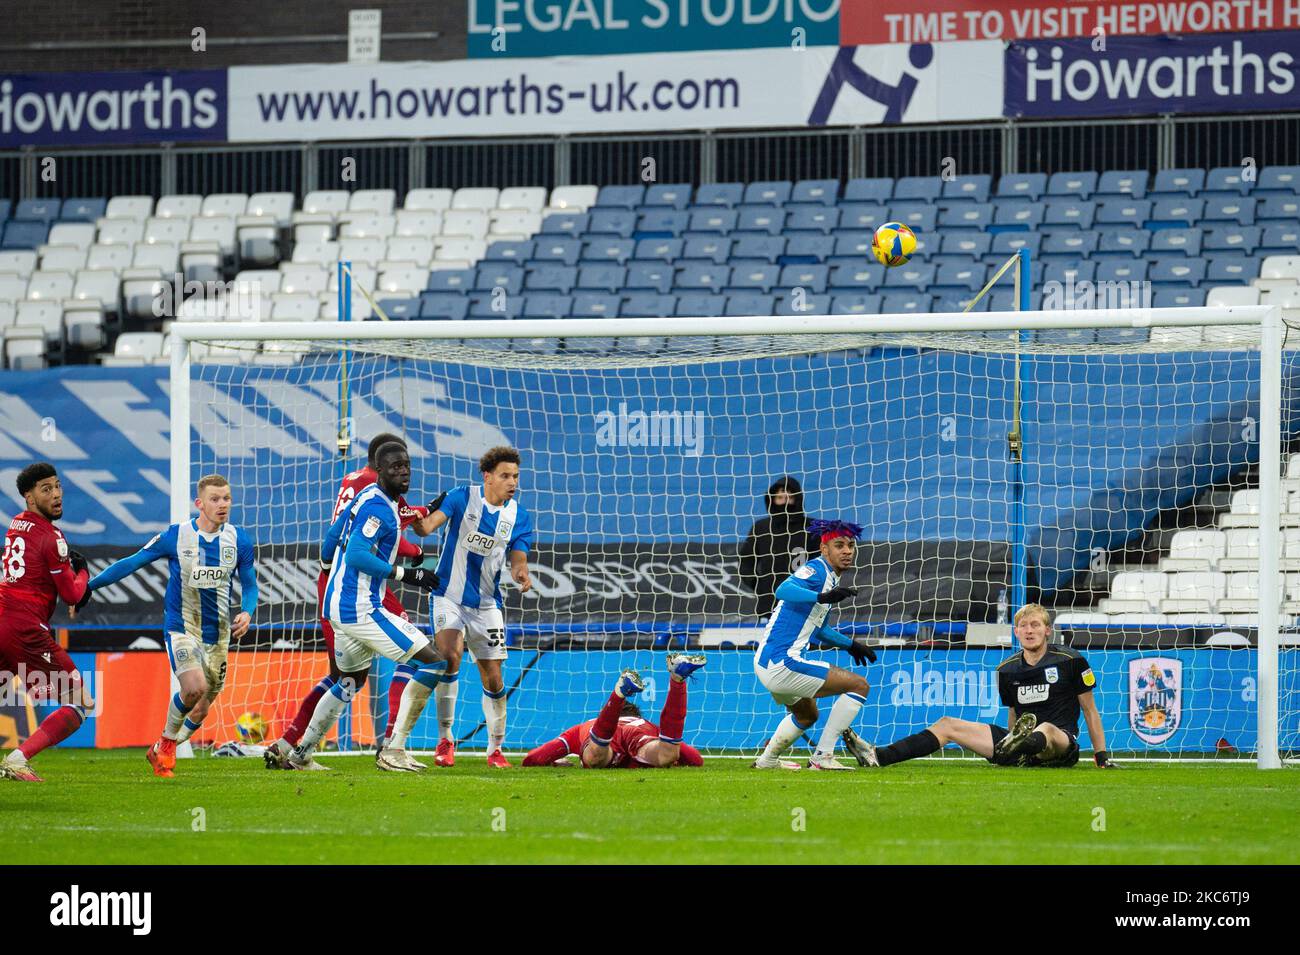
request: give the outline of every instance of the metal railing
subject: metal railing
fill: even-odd
[[[1252,159],[1257,166],[1300,164],[1300,114],[1016,122],[1011,120],[983,123],[848,128],[512,138],[270,144],[192,144],[107,150],[30,148],[0,154],[0,199],[141,194],[288,191],[301,196],[314,189],[392,188],[400,194],[413,187],[608,185],[648,181],[689,183],[937,174],[950,159],[957,174],[1123,169],[1238,166]]]

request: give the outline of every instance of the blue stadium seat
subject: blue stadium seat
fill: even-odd
[[[1264,226],[1260,244],[1256,251],[1260,254],[1287,254],[1294,255],[1300,253],[1300,223],[1294,221],[1289,223],[1275,223]]]
[[[767,206],[744,206],[739,209],[739,215],[734,227],[734,233],[738,235],[753,234],[779,235],[784,231],[786,215],[783,209]]]
[[[674,279],[675,269],[672,263],[640,262],[634,261],[627,266],[626,287],[629,291],[651,291],[664,295],[670,291]]]
[[[607,238],[596,237],[584,242],[581,262],[613,262],[622,263],[632,258],[636,247],[636,240],[629,238],[617,238],[612,236]]]
[[[840,227],[841,210],[834,206],[809,205],[791,209],[785,224],[786,231],[791,233],[802,232],[815,232],[828,235],[833,229]]]
[[[1206,276],[1207,283],[1215,285],[1230,284],[1247,284],[1259,277],[1260,269],[1262,263],[1260,259],[1242,255],[1219,255],[1210,258]]]
[[[961,255],[973,260],[981,258],[990,252],[993,244],[994,236],[984,233],[966,233],[946,233],[941,236],[940,245],[941,254],[950,255]]]
[[[1112,345],[1138,345],[1149,341],[1150,333],[1150,328],[1106,328],[1095,330],[1096,340],[1099,344]]]
[[[1140,228],[1123,228],[1101,230],[1097,249],[1092,256],[1096,258],[1113,258],[1130,259],[1147,251],[1151,245],[1152,233]]]
[[[1091,329],[1039,329],[1034,332],[1034,339],[1037,344],[1051,346],[1069,345],[1076,346],[1095,344],[1095,331]]]
[[[524,286],[525,292],[555,292],[568,293],[577,282],[577,270],[576,266],[543,263],[530,265],[526,271]]]
[[[1042,284],[1055,283],[1067,285],[1086,281],[1090,282],[1094,280],[1097,271],[1098,263],[1086,260],[1056,261],[1046,263]]]
[[[532,240],[497,240],[489,243],[483,262],[507,262],[520,264],[532,258],[537,244]]]
[[[1257,226],[1221,226],[1207,231],[1202,247],[1204,253],[1230,251],[1240,251],[1248,255],[1253,254],[1260,243],[1261,229]]]
[[[1095,213],[1095,203],[1087,200],[1064,199],[1047,202],[1043,223],[1043,227],[1048,230],[1074,226],[1080,229],[1092,229]]]
[[[604,317],[613,318],[619,316],[621,300],[617,294],[604,294],[596,292],[579,292],[573,296],[571,315],[576,318],[600,318]]]
[[[465,293],[475,288],[477,276],[477,269],[437,270],[430,271],[426,287],[429,292],[448,292]]]
[[[1018,310],[1014,289],[994,289],[986,297],[989,301],[989,312],[1006,312]]]
[[[1155,200],[1148,228],[1164,227],[1189,226],[1197,224],[1203,216],[1205,201],[1201,199],[1185,198],[1163,198]]]
[[[933,203],[940,198],[943,185],[942,180],[935,176],[908,176],[897,179],[894,189],[893,199],[905,201],[922,201],[928,203]]]
[[[1097,226],[1118,225],[1128,225],[1140,228],[1151,217],[1152,201],[1142,199],[1107,199],[1097,204],[1094,222]]]
[[[688,182],[677,184],[660,184],[652,185],[647,188],[643,202],[643,208],[647,206],[666,206],[675,209],[685,209],[691,204],[693,188]]]
[[[523,308],[523,296],[519,294],[498,296],[488,292],[474,294],[470,296],[469,319],[514,319],[521,316]]]
[[[595,205],[597,207],[616,207],[628,209],[633,209],[642,204],[645,196],[645,187],[640,185],[616,186],[603,186],[599,191]]]
[[[672,261],[683,256],[685,244],[682,239],[666,239],[650,238],[637,241],[633,258],[637,260],[649,260]]]
[[[1263,222],[1283,220],[1290,221],[1300,220],[1300,196],[1284,195],[1274,195],[1266,197],[1257,207],[1256,214],[1256,222]]]
[[[679,317],[718,317],[722,315],[726,306],[726,300],[724,296],[702,292],[690,292],[678,296],[675,314]]]
[[[678,210],[666,207],[662,209],[653,209],[641,213],[638,220],[637,233],[647,233],[664,234],[674,237],[679,236],[688,229],[691,214],[685,210]]]
[[[1198,258],[1154,258],[1148,273],[1148,280],[1155,286],[1195,286],[1204,280],[1207,271],[1205,260]]]
[[[1016,228],[1026,230],[1038,227],[1042,224],[1045,213],[1045,206],[1038,202],[1027,200],[1006,200],[995,203],[994,228]]]
[[[1167,307],[1199,307],[1204,306],[1207,295],[1207,289],[1167,288],[1154,288],[1153,306],[1158,308]]]
[[[590,213],[552,213],[543,219],[541,231],[542,236],[554,235],[579,236],[589,231],[591,217]]]
[[[752,182],[746,186],[742,196],[742,204],[753,205],[755,204],[781,206],[790,199],[793,185],[788,181]]]
[[[475,276],[474,291],[488,292],[501,287],[508,295],[517,296],[522,290],[524,272],[523,268],[515,265],[485,262],[480,264]]]
[[[413,299],[384,299],[379,301],[379,306],[391,320],[409,320],[419,317],[421,302],[419,298]]]
[[[1156,174],[1151,193],[1155,196],[1164,196],[1181,195],[1190,197],[1196,195],[1203,189],[1206,175],[1204,169],[1180,169],[1160,170]]]
[[[844,293],[832,296],[831,309],[831,314],[836,315],[867,314],[877,314],[881,312],[883,299],[881,295],[872,293]]]
[[[1050,197],[1061,196],[1073,196],[1082,199],[1089,199],[1097,189],[1098,175],[1095,171],[1084,171],[1082,172],[1059,172],[1052,175],[1048,181],[1046,193]]]
[[[1128,197],[1134,199],[1143,199],[1147,193],[1148,174],[1146,170],[1110,170],[1102,173],[1095,193],[1095,197]]]
[[[1242,179],[1243,167],[1239,166],[1226,166],[1211,169],[1206,175],[1201,195],[1206,197],[1231,195],[1240,196],[1250,191],[1254,184],[1254,181],[1246,181]]]
[[[840,182],[836,179],[822,179],[820,180],[801,180],[795,184],[787,204],[816,204],[834,206],[838,196]]]
[[[886,271],[884,285],[887,289],[898,288],[905,288],[926,289],[934,284],[937,270],[934,265],[913,260],[907,264],[890,269]]]
[[[1189,256],[1200,257],[1203,234],[1199,228],[1162,229],[1153,233],[1149,250],[1152,255],[1179,253]]]
[[[515,340],[511,343],[511,352],[539,355],[554,355],[560,350],[560,341],[551,337],[542,337],[529,339]]]
[[[868,263],[865,259],[861,264],[854,266],[836,266],[831,269],[829,279],[830,288],[832,295],[849,294],[874,291],[882,285],[885,279],[885,268],[873,260]]]
[[[696,192],[694,206],[712,206],[719,205],[729,207],[742,203],[745,186],[741,183],[714,183],[699,186]]]
[[[799,307],[795,308],[795,296],[791,294],[779,296],[776,303],[775,314],[781,316],[816,315],[827,315],[831,313],[831,296],[824,294],[806,294],[799,297]]]
[[[786,252],[787,239],[783,236],[743,234],[736,238],[730,253],[730,260],[750,260],[774,263]]]
[[[998,182],[996,196],[1001,197],[1023,198],[1029,200],[1036,200],[1046,191],[1047,183],[1047,176],[1043,173],[1012,173],[1002,175]]]
[[[620,312],[621,317],[671,317],[674,313],[676,305],[676,297],[672,295],[663,295],[652,293],[634,293],[624,296]]]
[[[938,226],[942,229],[954,228],[973,229],[984,229],[992,224],[994,210],[992,204],[971,202],[941,209],[938,220]]]
[[[533,255],[533,261],[554,262],[559,262],[569,265],[575,265],[581,253],[582,243],[578,238],[541,236],[535,240],[535,247]]]
[[[1203,215],[1200,221],[1204,227],[1214,223],[1230,222],[1240,225],[1253,225],[1255,221],[1255,213],[1257,202],[1256,198],[1239,196],[1225,197],[1218,196],[1207,198]]]
[[[575,288],[582,291],[615,292],[620,291],[626,286],[627,268],[613,263],[603,265],[585,265],[580,268]]]
[[[1041,255],[1043,259],[1077,258],[1091,255],[1098,247],[1098,233],[1090,231],[1066,231],[1051,232],[1043,243]]]
[[[780,267],[774,264],[755,264],[736,265],[732,268],[730,278],[727,282],[727,293],[760,291],[766,293],[776,286],[780,275]],[[700,287],[692,284],[692,288]]]
[[[842,204],[838,230],[863,230],[872,232],[881,225],[889,221],[889,209],[883,205],[863,203]]]
[[[864,203],[881,204],[886,203],[893,197],[894,179],[889,177],[879,178],[859,178],[849,180],[846,185],[843,198],[844,203]]]
[[[531,293],[525,296],[523,311],[523,318],[552,318],[556,319],[569,317],[572,310],[573,300],[572,296],[564,294],[545,294]]]
[[[807,292],[818,294],[824,293],[827,288],[830,270],[826,265],[786,265],[780,271],[778,285],[782,288],[802,288]]]
[[[924,260],[937,253],[939,244],[939,236],[937,232],[932,230],[920,230],[915,233],[916,239],[916,249],[914,253],[914,260]]]
[[[967,290],[973,292],[977,291],[983,287],[987,279],[987,270],[983,263],[969,263],[962,265],[942,265],[938,269],[933,282],[932,288],[937,291]]]
[[[1119,282],[1146,281],[1149,264],[1145,259],[1110,259],[1098,262],[1095,278],[1097,282]]]
[[[990,252],[1001,261],[1015,254],[1022,248],[1027,248],[1032,257],[1036,257],[1040,249],[1042,240],[1042,233],[1007,232],[992,236],[992,242]]]
[[[0,248],[7,249],[34,249],[45,243],[51,225],[44,221],[24,221],[10,220],[5,227],[3,239],[0,243]]]
[[[721,207],[702,209],[698,207],[691,211],[688,227],[690,231],[698,233],[718,233],[727,234],[735,230],[738,220],[738,214],[736,210]]]
[[[937,227],[937,208],[923,203],[895,201],[890,207],[890,219],[907,225],[912,228],[914,232],[934,232]]]
[[[635,211],[619,208],[596,208],[591,211],[589,225],[587,230],[588,234],[609,234],[627,238],[631,237],[637,225],[638,215]]]
[[[731,256],[736,240],[728,237],[715,236],[686,239],[683,252],[680,258],[687,261],[696,260],[706,260],[721,264],[727,262]],[[759,237],[747,237],[752,241]]]
[[[563,352],[567,355],[608,355],[618,350],[621,345],[621,339],[613,337],[601,337],[589,336],[579,337],[566,337],[563,342]],[[582,317],[614,317],[610,315],[594,314]],[[574,307],[576,313],[578,305],[575,299]]]
[[[19,202],[13,212],[13,220],[20,221],[51,223],[59,218],[61,203],[60,199],[26,199]]]
[[[894,314],[925,313],[931,311],[933,298],[929,293],[915,292],[894,292],[884,296],[881,309],[883,314]]]
[[[5,220],[9,219],[12,208],[12,200],[0,198],[0,228],[2,228]]]
[[[932,305],[932,310],[937,312],[960,313],[966,310],[967,304],[973,300],[973,293],[943,292],[936,296]],[[969,310],[973,313],[989,311],[989,299],[987,295],[975,301]]]
[[[734,317],[749,316],[772,316],[775,304],[775,296],[769,294],[749,293],[734,293],[727,296],[723,315]]]
[[[814,262],[823,263],[835,253],[836,238],[832,236],[808,233],[796,233],[789,236],[785,254],[780,261],[786,264],[810,264]]]
[[[425,292],[420,297],[419,318],[426,319],[457,320],[463,320],[467,318],[469,307],[469,299],[462,294],[443,292]]]
[[[730,283],[731,267],[699,263],[686,263],[677,269],[673,287],[679,291],[699,291],[707,289],[716,293]]]
[[[1261,170],[1256,186],[1255,193],[1300,195],[1300,166],[1269,166]]]
[[[942,200],[955,199],[968,199],[980,203],[986,203],[989,197],[991,185],[991,177],[986,174],[973,174],[959,177],[943,183],[941,194]]]
[[[64,201],[60,213],[61,221],[87,222],[92,223],[105,215],[107,200],[102,198],[69,198]]]
[[[876,262],[871,249],[873,241],[873,233],[869,231],[856,231],[838,230],[835,237],[835,247],[834,254],[837,259],[852,259],[853,261],[845,263],[833,263],[854,266],[860,263],[866,264]]]

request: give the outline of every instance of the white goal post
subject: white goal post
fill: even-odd
[[[196,403],[214,393],[206,385],[202,397],[193,388],[201,363],[195,358],[195,343],[203,343],[205,358],[216,348],[251,353],[272,342],[265,354],[283,363],[305,361],[302,356],[376,356],[388,361],[462,364],[469,368],[491,365],[503,356],[522,370],[562,368],[586,381],[609,370],[622,370],[628,382],[641,381],[636,369],[690,366],[674,382],[709,373],[725,363],[724,375],[752,363],[812,354],[867,353],[869,350],[895,349],[899,355],[930,352],[1062,356],[1062,375],[1078,374],[1084,359],[1079,357],[1133,352],[1182,354],[1181,330],[1194,330],[1197,344],[1188,347],[1187,365],[1204,360],[1196,356],[1245,351],[1258,353],[1258,382],[1248,383],[1258,391],[1258,623],[1254,673],[1232,675],[1254,680],[1254,713],[1258,741],[1251,748],[1260,769],[1281,766],[1281,750],[1300,751],[1300,725],[1281,725],[1300,719],[1300,680],[1287,669],[1284,685],[1279,685],[1279,638],[1297,620],[1283,616],[1282,517],[1288,511],[1283,497],[1284,329],[1280,307],[1269,306],[1016,312],[1005,313],[763,317],[380,322],[176,322],[171,327],[170,416],[172,422],[170,481],[171,518],[174,522],[190,517],[194,482],[201,469],[222,460],[199,450],[198,438],[184,439],[198,426]],[[1038,333],[1070,330],[1160,329],[1160,335],[1143,338],[1141,344],[1079,345],[1053,343]],[[902,681],[880,688],[881,725],[900,735],[917,729],[912,719],[923,711],[918,709],[890,717],[888,712],[906,689]],[[509,345],[523,341],[617,341],[621,347],[607,353],[562,345],[558,351],[506,350]],[[693,721],[718,728],[718,739],[724,739],[724,700],[709,699],[688,720],[688,739]],[[753,709],[753,729],[766,728],[777,711],[752,686],[739,705]],[[242,503],[257,494],[256,487],[237,488],[235,522],[249,526],[256,538],[266,520],[291,520],[291,516],[261,515],[256,523],[241,519]],[[752,467],[765,487],[769,475],[794,473],[777,460],[734,461],[735,468]],[[834,430],[818,431],[815,422],[797,422],[810,430],[806,440],[816,446],[835,447],[840,439]],[[321,473],[314,494],[332,496],[339,468],[331,466]],[[366,399],[366,382],[359,369],[350,383],[345,382],[339,397],[345,401],[351,387]],[[825,475],[827,485],[855,480],[853,471],[841,467]],[[546,540],[552,514],[533,512],[539,539]],[[415,460],[412,487],[430,491],[445,490],[442,486],[420,485],[421,460]],[[649,485],[620,488],[620,494],[654,496],[657,488]],[[656,346],[653,354],[640,354],[636,342],[678,343],[680,348]],[[862,632],[882,634],[881,645],[892,646],[891,630],[869,630],[872,621],[864,618]],[[555,723],[553,731],[592,715],[577,708],[566,723]],[[866,384],[854,400],[865,408],[873,400]],[[303,527],[304,543],[318,538],[323,527]],[[585,621],[571,609],[565,625],[580,629]],[[694,465],[674,471],[669,476],[677,487]],[[257,361],[226,362],[225,369],[256,367]],[[815,387],[815,382],[790,380],[790,391]],[[478,379],[467,371],[461,383],[469,394]],[[1212,752],[1214,741],[1207,735],[1195,747]],[[770,385],[777,377],[754,377],[755,386]],[[837,503],[853,500],[853,494],[830,494]],[[1019,402],[1019,361],[1016,362],[1016,400]],[[460,484],[473,479],[468,469],[462,470]],[[523,494],[531,484],[526,461]],[[887,529],[869,528],[887,542]],[[924,519],[942,519],[942,507]],[[1289,658],[1300,656],[1300,648],[1286,650]],[[1039,409],[1041,421],[1050,420],[1050,412]],[[751,631],[737,631],[740,645]],[[920,458],[911,462],[913,468],[927,466]],[[858,520],[853,512],[833,515]],[[870,448],[854,460],[867,461]],[[1152,401],[1177,399],[1155,394]],[[1280,751],[1279,729],[1286,735]],[[605,396],[625,393],[611,388]],[[991,333],[1019,333],[1011,338]],[[960,621],[987,625],[990,621]],[[304,616],[303,626],[315,625]],[[428,622],[422,613],[415,622]],[[326,394],[318,387],[314,398]]]

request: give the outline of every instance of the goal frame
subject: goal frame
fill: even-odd
[[[190,441],[173,438],[190,432],[191,342],[305,341],[326,342],[463,339],[743,336],[862,335],[1163,327],[1260,326],[1260,536],[1257,671],[1258,769],[1279,769],[1279,657],[1281,610],[1278,555],[1281,536],[1281,429],[1283,324],[1280,306],[1259,305],[1118,310],[1023,311],[955,314],[945,313],[832,316],[729,317],[460,321],[174,322],[171,328],[170,383],[171,452],[170,467],[170,520],[177,523],[190,517]]]

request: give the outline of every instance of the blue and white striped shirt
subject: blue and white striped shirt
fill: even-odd
[[[502,606],[499,578],[508,552],[517,550],[527,552],[533,544],[533,526],[529,513],[513,499],[498,506],[488,504],[479,485],[458,487],[449,492],[439,509],[448,517],[447,531],[437,570],[442,585],[435,593],[453,600],[463,606],[475,609],[489,609]]]
[[[364,549],[389,566],[396,562],[400,537],[400,517],[397,503],[385,494],[379,484],[373,484],[361,491],[338,519],[342,524],[337,552],[326,557],[333,557],[323,602],[326,617],[332,622],[349,624],[363,621],[382,607],[386,575],[373,574],[349,563],[345,554],[350,547]]]

